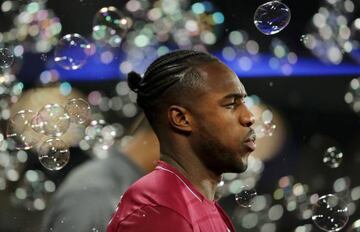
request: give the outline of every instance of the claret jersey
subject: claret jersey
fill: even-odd
[[[221,208],[216,201],[210,201],[198,191],[194,187],[176,168],[165,162],[160,161],[155,170],[140,179],[131,186],[122,197],[114,214],[107,228],[107,232],[200,232],[235,232],[234,227],[224,211]]]

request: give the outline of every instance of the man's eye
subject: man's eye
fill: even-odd
[[[231,103],[233,104],[229,104],[225,106],[227,109],[231,109],[235,108],[235,103]]]

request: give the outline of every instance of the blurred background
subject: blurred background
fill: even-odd
[[[314,216],[319,211],[334,217],[338,231],[360,231],[360,170],[360,0],[273,1],[247,0],[238,1],[144,0],[103,1],[97,0],[1,0],[0,21],[0,232],[38,231],[42,216],[53,193],[72,169],[87,160],[107,158],[109,147],[126,142],[140,112],[136,105],[136,94],[129,90],[126,83],[126,74],[133,70],[142,73],[154,59],[174,49],[196,49],[210,52],[218,57],[235,71],[247,89],[248,96],[246,103],[256,116],[257,122],[254,127],[258,137],[258,148],[250,158],[248,170],[242,174],[225,174],[218,190],[219,201],[229,214],[238,231],[285,232],[293,231],[298,232],[322,231]],[[317,199],[332,193],[342,202],[338,206],[344,213],[324,212]],[[42,157],[53,148],[65,151],[61,161],[53,163],[46,162]]]

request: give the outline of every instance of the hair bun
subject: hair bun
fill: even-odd
[[[138,92],[139,89],[141,85],[140,86],[142,79],[142,77],[137,72],[131,71],[132,72],[128,73],[128,77],[127,80],[129,88],[135,92]]]

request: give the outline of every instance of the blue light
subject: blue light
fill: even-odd
[[[196,14],[201,14],[205,12],[205,8],[204,4],[197,2],[199,3],[194,3],[192,6],[192,11]]]
[[[71,95],[70,94],[72,90],[71,84],[67,82],[64,82],[60,85],[59,90],[60,88],[60,93],[65,96]]]
[[[281,68],[282,62],[280,59],[276,67],[271,67],[273,56],[269,54],[260,54],[256,55],[256,59],[252,60],[251,56],[248,57],[252,62],[248,68],[240,67],[238,58],[227,62],[220,52],[214,54],[231,68],[240,78],[255,78],[278,77],[290,78],[294,77],[315,76],[339,76],[337,77],[360,75],[360,65],[353,63],[346,63],[344,62],[338,65],[328,65],[315,58],[303,57],[298,57],[297,63],[292,65],[287,63],[286,67],[291,69],[291,72],[285,73]],[[54,68],[59,72],[60,80],[65,81],[97,81],[121,79],[126,78],[119,72],[119,64],[124,61],[125,58],[121,52],[118,54],[113,54],[119,58],[108,64],[103,64],[95,58],[90,58],[87,62],[80,70],[67,71],[56,65],[50,68]],[[150,62],[145,59],[143,63],[144,67],[137,67],[141,70],[145,70]]]
[[[220,12],[215,12],[212,16],[215,23],[218,24],[222,24],[224,21],[224,15]]]

